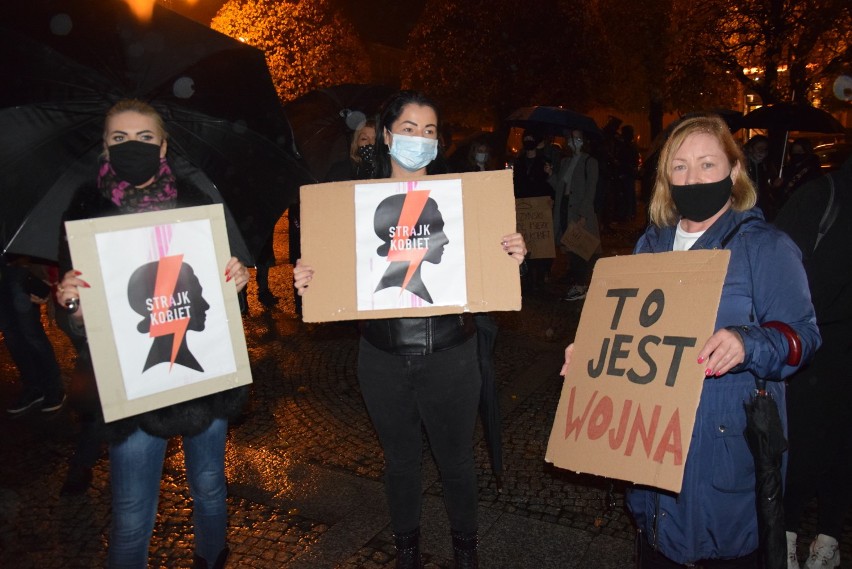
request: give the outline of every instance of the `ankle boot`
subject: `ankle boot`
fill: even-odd
[[[421,569],[422,563],[419,541],[420,530],[418,528],[410,532],[398,534],[394,534],[394,540],[397,551],[397,556],[396,569]]]
[[[452,537],[455,563],[457,569],[478,569],[478,537],[476,532],[470,533],[465,533],[453,531],[451,533]]]
[[[204,558],[196,554],[193,558],[193,569],[224,569],[226,561],[230,551],[228,547],[225,547],[219,554],[211,567]]]

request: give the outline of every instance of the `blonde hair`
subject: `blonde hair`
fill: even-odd
[[[368,120],[357,128],[354,132],[350,148],[350,157],[354,162],[359,163],[361,162],[361,158],[358,154],[358,147],[359,149],[358,139],[365,128],[372,128],[376,133],[376,124],[374,120]]]
[[[744,211],[752,208],[756,204],[757,196],[754,186],[748,175],[742,150],[732,136],[728,127],[724,120],[716,115],[709,114],[684,119],[675,126],[660,152],[653,194],[649,207],[650,221],[658,227],[675,225],[680,217],[671,195],[671,182],[670,178],[671,164],[674,154],[691,134],[702,133],[711,135],[719,142],[732,168],[739,167],[733,181],[732,198],[732,208],[737,211]]]
[[[168,138],[168,134],[162,117],[154,107],[147,103],[137,99],[123,99],[114,104],[106,113],[104,127],[104,138],[107,138],[106,125],[112,117],[125,112],[134,112],[149,117],[154,120],[161,136],[164,140]]]

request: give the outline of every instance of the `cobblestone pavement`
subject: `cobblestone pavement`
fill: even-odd
[[[382,489],[382,453],[367,416],[355,376],[357,332],[353,323],[305,325],[294,316],[290,266],[281,262],[269,274],[273,291],[281,300],[272,311],[257,304],[254,282],[249,285],[250,309],[245,325],[254,379],[250,404],[242,418],[230,427],[227,451],[230,567],[345,568],[392,568],[395,556]],[[544,462],[543,458],[562,382],[558,374],[564,346],[573,338],[582,304],[559,301],[560,260],[554,266],[555,281],[525,297],[522,312],[496,314],[500,328],[495,361],[502,410],[505,471],[502,492],[498,492],[481,432],[477,431],[476,454],[480,488],[480,527],[483,568],[630,567],[633,531],[623,506],[623,483],[562,471]],[[98,461],[91,487],[83,496],[58,496],[77,431],[73,413],[66,409],[47,417],[37,411],[15,419],[0,417],[0,568],[103,567],[110,517],[108,459]],[[151,567],[190,567],[192,554],[191,508],[178,438],[170,444],[164,469],[159,513],[150,549]],[[428,451],[424,453],[424,549],[428,568],[450,568],[452,555],[437,473]],[[7,404],[17,393],[16,375],[5,349],[0,349],[0,403]],[[604,236],[605,254],[629,254],[636,227],[620,227]],[[56,327],[45,321],[66,375],[74,362],[71,347]],[[286,259],[286,221],[275,230],[278,260]],[[842,544],[843,557],[852,558],[852,524],[848,524]],[[802,536],[813,533],[813,513]]]

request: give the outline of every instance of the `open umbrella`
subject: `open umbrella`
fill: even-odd
[[[335,86],[314,90],[286,103],[284,107],[292,125],[297,147],[314,176],[319,180],[324,180],[331,166],[348,157],[352,133],[361,121],[375,116],[379,111],[382,103],[396,90],[388,86],[371,84],[342,84]]]
[[[845,132],[843,125],[828,112],[805,103],[783,102],[760,107],[744,116],[741,122],[742,128],[755,129],[784,130],[784,142],[780,159],[781,169],[778,174],[780,178],[783,172],[784,158],[786,154],[787,134],[791,131],[816,132],[823,133],[841,133]]]
[[[150,21],[138,21],[124,3],[107,0],[31,0],[0,14],[0,64],[5,69],[4,86],[0,93],[0,196],[4,205],[0,214],[0,237],[4,250],[54,260],[59,239],[59,217],[74,188],[82,181],[93,182],[100,150],[104,112],[119,99],[133,97],[151,103],[164,117],[169,135],[169,156],[197,180],[207,180],[199,185],[216,201],[223,201],[239,228],[229,227],[229,237],[244,242],[249,263],[262,247],[281,214],[295,198],[299,185],[314,180],[298,157],[289,124],[275,93],[262,52],[157,5]]]
[[[795,131],[829,133],[844,133],[844,126],[828,112],[803,103],[783,102],[760,107],[745,115],[740,124],[741,128],[756,129],[775,129],[785,131]]]
[[[529,129],[533,129],[541,133],[559,136],[564,136],[566,130],[581,130],[588,136],[602,138],[602,133],[593,119],[586,115],[561,107],[536,106],[517,109],[506,119],[507,125]]]

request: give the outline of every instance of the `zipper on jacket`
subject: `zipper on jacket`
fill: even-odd
[[[655,500],[654,509],[652,529],[652,537],[651,544],[655,553],[656,553],[658,548],[657,539],[659,519],[659,511],[660,505],[659,503],[660,497],[658,493],[654,493],[654,502]]]

